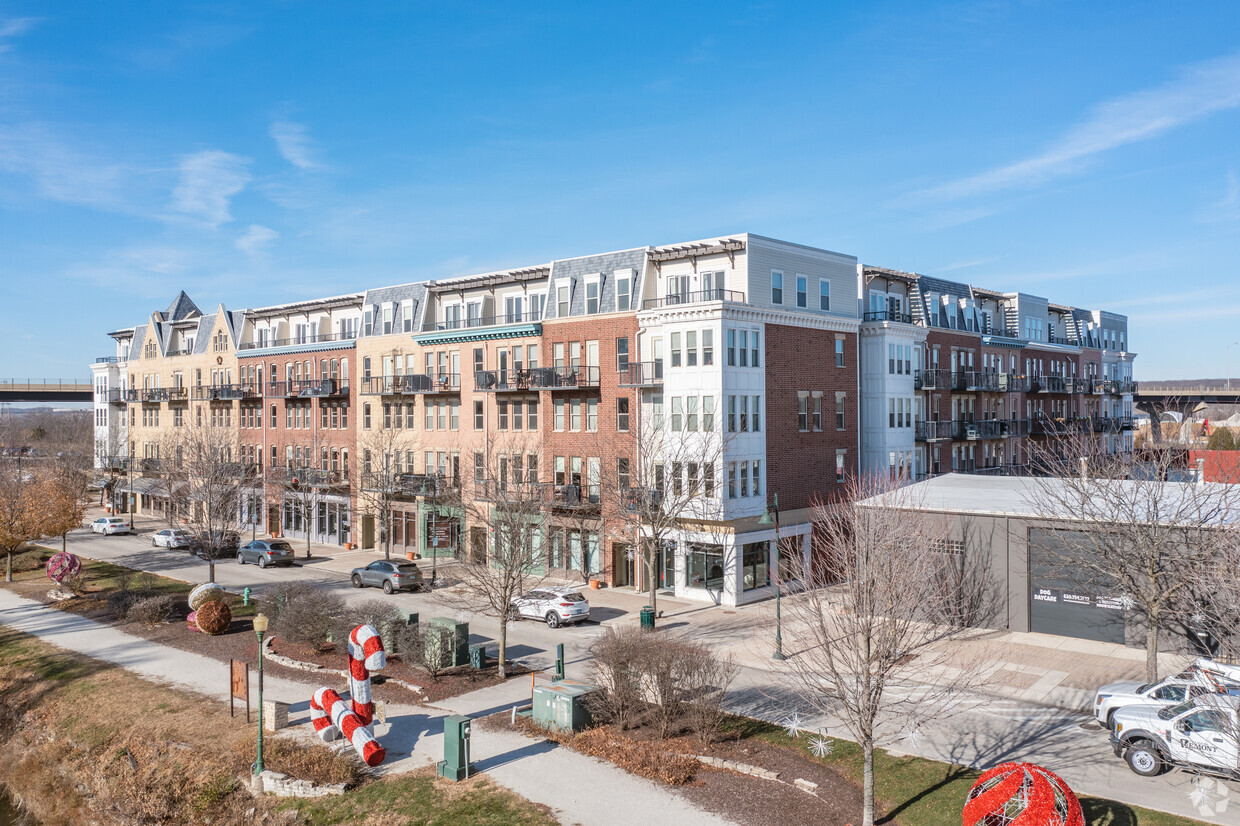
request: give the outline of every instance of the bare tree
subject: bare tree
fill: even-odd
[[[420,495],[428,495],[443,486],[443,480],[414,472],[420,441],[412,430],[391,427],[390,414],[385,411],[382,426],[363,431],[358,440],[361,473],[358,483],[359,509],[374,516],[380,531],[386,559],[390,559],[391,551],[393,514],[396,504],[409,501]]]
[[[694,408],[665,410],[649,401],[641,403],[630,441],[616,440],[602,446],[602,482],[600,486],[603,513],[613,534],[631,539],[635,559],[640,559],[650,607],[657,610],[660,550],[670,546],[691,521],[697,533],[710,524],[719,524],[722,494],[727,472],[725,465],[726,449],[738,433],[750,430],[751,413],[725,415],[712,396],[701,400],[693,399]]]
[[[538,444],[531,442],[514,440],[493,446],[482,479],[474,479],[472,521],[485,527],[490,540],[487,560],[478,560],[468,557],[455,567],[459,581],[454,587],[440,592],[445,601],[471,612],[495,617],[499,623],[499,675],[507,676],[507,633],[515,599],[538,585],[546,576],[546,526],[552,486],[526,477],[515,478],[511,475],[511,456],[537,454]]]
[[[1126,454],[1101,454],[1079,439],[1066,438],[1033,450],[1064,461],[1041,461],[1049,476],[1029,481],[1023,497],[1037,513],[1066,524],[1041,550],[1054,573],[1096,594],[1114,596],[1144,628],[1147,681],[1157,680],[1160,634],[1204,611],[1229,612],[1227,606],[1204,606],[1201,601],[1216,587],[1221,561],[1232,559],[1237,546],[1236,530],[1230,525],[1240,511],[1240,486],[1172,481],[1184,478],[1175,450],[1146,451],[1138,464]]]
[[[295,448],[292,454],[286,453],[285,466],[268,467],[267,480],[278,487],[282,512],[288,507],[305,530],[305,558],[309,559],[312,555],[313,526],[319,504],[325,501],[324,497],[331,491],[348,491],[350,483],[340,451],[327,443],[320,435],[317,427],[309,434],[309,443]]]
[[[984,556],[948,543],[949,525],[920,510],[912,489],[876,478],[850,481],[843,503],[813,505],[816,558],[806,566],[796,554],[787,559],[787,576],[805,591],[784,601],[783,624],[789,656],[777,664],[777,678],[817,711],[836,717],[863,749],[863,825],[874,823],[874,748],[880,743],[911,731],[929,718],[941,718],[953,695],[967,687],[977,670],[963,661],[959,647],[943,644],[970,632],[961,621],[960,605],[972,605],[968,618],[973,625],[983,625],[998,611],[1000,590],[985,572]]]
[[[154,466],[160,479],[151,493],[165,497],[169,505],[165,512],[169,526],[187,529],[194,537],[198,552],[209,563],[209,582],[215,582],[215,562],[233,551],[228,535],[237,531],[242,497],[248,490],[253,472],[252,466],[238,461],[236,432],[230,428],[198,424],[189,424],[166,433],[160,445],[161,460]]]

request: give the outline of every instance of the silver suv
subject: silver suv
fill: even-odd
[[[379,560],[375,561],[364,567],[352,569],[351,580],[354,587],[374,586],[381,587],[387,595],[399,590],[413,590],[421,588],[423,583],[422,573],[414,563]]]
[[[562,587],[546,587],[534,590],[513,599],[511,604],[510,615],[512,619],[531,618],[545,621],[549,627],[556,628],[563,624],[581,622],[589,619],[589,604],[585,597],[576,587],[564,586]]]

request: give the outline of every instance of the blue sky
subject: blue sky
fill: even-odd
[[[864,261],[1128,314],[1139,379],[1224,376],[1228,343],[1240,339],[1240,3],[1066,2],[655,4],[0,2],[0,318],[7,375],[84,376],[86,363],[111,351],[107,331],[139,323],[184,287],[203,308],[241,308],[622,248],[747,230],[854,254]]]

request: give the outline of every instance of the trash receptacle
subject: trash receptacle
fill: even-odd
[[[646,606],[641,609],[640,616],[640,627],[644,630],[653,630],[655,626],[655,611],[651,606]]]
[[[475,669],[481,669],[485,667],[487,658],[485,648],[485,644],[476,644],[469,647],[469,657],[471,667]]]

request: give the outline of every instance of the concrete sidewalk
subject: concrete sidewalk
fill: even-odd
[[[558,820],[565,823],[605,826],[614,824],[674,822],[686,826],[708,826],[729,822],[704,811],[662,786],[628,774],[614,765],[511,732],[477,730],[470,744],[477,770],[529,800],[550,807]],[[225,700],[228,682],[228,666],[213,659],[153,643],[102,624],[21,597],[0,588],[0,624],[37,637],[56,646],[120,666],[144,678]],[[375,734],[389,754],[382,773],[397,773],[417,769],[442,759],[442,720],[446,713],[484,714],[496,712],[528,700],[529,684],[516,678],[496,686],[445,700],[436,707],[388,704],[386,724],[377,724]],[[292,727],[308,724],[308,702],[313,687],[284,679],[265,677],[265,698],[288,702]]]

